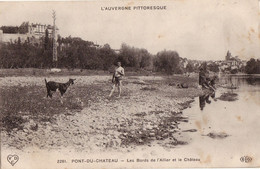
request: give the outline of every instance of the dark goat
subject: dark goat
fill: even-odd
[[[60,92],[62,98],[63,95],[66,91],[70,85],[74,84],[74,81],[77,79],[68,79],[70,80],[66,83],[60,83],[52,81],[47,82],[46,78],[45,80],[47,91],[47,97],[48,97],[52,98],[52,94],[54,94],[51,92],[55,92],[58,89]]]

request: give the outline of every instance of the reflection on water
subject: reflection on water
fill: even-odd
[[[259,87],[260,85],[260,75],[227,75],[220,77],[219,81],[220,83],[221,84],[232,85],[238,87],[252,86],[256,86]]]
[[[190,148],[184,149],[190,152],[198,152],[195,150],[200,150],[200,152],[206,152],[213,155],[217,153],[217,156],[211,159],[218,159],[220,156],[233,158],[237,154],[253,154],[260,158],[259,148],[260,150],[260,125],[259,121],[260,117],[260,85],[259,80],[260,76],[253,78],[249,76],[234,76],[230,77],[226,76],[218,80],[217,85],[217,90],[213,93],[195,98],[195,100],[192,104],[191,108],[185,109],[183,112],[184,115],[189,117],[189,123],[182,123],[178,126],[184,130],[191,129],[197,130],[199,132],[188,133],[191,140],[189,143]],[[223,86],[231,86],[231,82],[238,88],[233,89],[222,87]]]
[[[199,105],[201,110],[203,110],[206,105],[206,103],[209,104],[211,104],[211,102],[210,98],[214,99],[215,97],[215,92],[211,92],[213,93],[203,95],[199,97]]]
[[[216,93],[212,91],[212,92],[206,94],[199,97],[199,106],[201,111],[203,111],[207,104],[209,104],[208,105],[212,103],[212,101],[222,100],[229,101],[235,101],[239,99],[235,98],[237,99],[230,99],[228,98],[234,95],[240,95],[244,92],[248,92],[253,93],[253,95],[259,96],[260,90],[260,76],[258,75],[225,75],[219,78],[219,86],[217,90],[217,93],[218,97],[216,99]],[[224,97],[222,98],[227,97],[227,99],[220,99],[221,98],[219,96]],[[236,104],[233,105],[236,106]]]
[[[248,77],[250,78],[246,78],[247,83],[251,85],[257,85],[258,82],[259,84],[259,78]]]

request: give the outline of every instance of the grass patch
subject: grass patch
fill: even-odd
[[[38,86],[25,86],[5,87],[0,90],[1,105],[0,103],[1,119],[1,126],[7,130],[16,128],[21,129],[22,125],[25,121],[22,117],[27,116],[31,119],[33,119],[37,122],[53,121],[53,116],[56,114],[60,114],[68,112],[73,113],[82,110],[91,101],[96,101],[96,99],[102,96],[103,90],[101,85],[97,85],[77,86],[78,87],[71,86],[64,96],[63,101],[63,105],[60,101],[60,95],[58,91],[54,93],[53,98],[46,98],[46,86]]]
[[[3,124],[1,125],[5,127],[7,132],[9,132],[16,128],[19,130],[22,130],[23,128],[23,124],[27,121],[21,117],[12,115],[8,115],[4,117],[3,118],[1,123]]]
[[[110,74],[109,71],[97,70],[79,69],[61,69],[61,72],[51,72],[50,69],[29,68],[19,68],[17,69],[0,69],[0,77],[17,76],[50,76],[48,75],[55,76],[69,76],[82,75],[86,76],[93,75],[108,75]]]
[[[142,88],[141,89],[141,90],[146,91],[153,91],[158,90],[154,87],[144,87]]]

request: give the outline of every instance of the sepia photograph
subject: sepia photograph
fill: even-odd
[[[173,168],[260,167],[260,14],[260,0],[109,0],[97,1],[88,0],[84,1],[0,1],[0,125],[1,129],[0,142],[0,169],[64,169],[143,168],[168,169]]]

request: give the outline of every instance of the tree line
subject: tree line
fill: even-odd
[[[90,41],[86,41],[76,37],[64,37],[58,36],[57,43],[57,47],[58,61],[56,66],[59,68],[64,68],[73,69],[77,68],[81,69],[104,70],[109,70],[116,62],[121,61],[123,66],[134,71],[142,69],[163,72],[170,74],[174,73],[179,74],[186,72],[198,72],[200,65],[186,59],[181,58],[177,51],[165,50],[159,52],[155,55],[150,54],[146,49],[133,47],[123,43],[117,52],[111,48],[109,44],[106,44],[102,47]],[[48,30],[45,31],[45,36],[37,40],[29,39],[22,43],[20,38],[13,43],[0,43],[0,68],[51,68],[55,66],[52,60],[53,40],[49,36]],[[260,61],[258,60],[252,59],[246,63],[245,72],[250,74],[255,73],[260,73]],[[219,71],[219,67],[214,63],[207,66],[210,71],[217,72]],[[188,64],[184,64],[185,60]]]
[[[58,35],[57,44],[58,61],[56,66],[59,68],[64,68],[73,69],[77,68],[84,69],[107,70],[117,62],[120,61],[125,68],[126,66],[130,70],[137,70],[141,69],[163,71],[169,73],[177,73],[180,68],[178,67],[180,59],[179,54],[175,51],[162,51],[155,55],[150,54],[146,49],[133,47],[123,43],[117,52],[111,48],[109,44],[105,44],[103,47],[97,45],[90,41],[86,41],[76,37],[71,37],[71,36],[63,38]],[[53,40],[49,36],[48,30],[45,31],[45,36],[37,41],[34,41],[29,39],[22,43],[20,38],[16,41],[12,43],[0,43],[0,68],[50,68],[55,67],[52,60]]]
[[[22,34],[28,33],[28,23],[23,23],[22,25],[18,27],[19,26],[1,26],[0,29],[4,32],[2,33],[15,34],[19,33]]]

